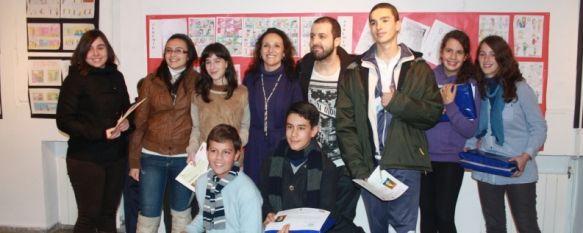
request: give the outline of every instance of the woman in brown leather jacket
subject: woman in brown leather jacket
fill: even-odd
[[[145,98],[145,102],[136,109],[135,116],[136,131],[131,135],[129,152],[130,164],[130,175],[136,180],[140,181],[140,213],[138,217],[137,232],[157,232],[160,221],[160,217],[164,193],[167,186],[169,191],[172,220],[172,232],[181,232],[191,219],[190,203],[192,192],[174,179],[186,165],[187,154],[185,149],[188,145],[192,126],[190,111],[192,94],[199,75],[192,66],[197,57],[194,45],[190,38],[183,34],[173,34],[166,43],[164,51],[164,59],[155,72],[148,75],[144,80],[139,90],[138,102]]]

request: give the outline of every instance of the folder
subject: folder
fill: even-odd
[[[456,95],[454,101],[458,107],[461,113],[468,119],[476,119],[477,117],[476,108],[474,100],[474,92],[471,83],[465,83],[463,84],[457,84]],[[445,113],[440,116],[440,122],[445,122],[450,121],[448,117]]]
[[[501,176],[511,177],[518,169],[517,163],[514,161],[509,161],[512,157],[507,157],[491,153],[489,153],[477,150],[469,150],[468,152],[459,152],[460,161],[461,165],[465,168],[478,171]]]

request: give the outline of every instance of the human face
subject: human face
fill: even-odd
[[[228,65],[228,63],[225,59],[218,57],[214,54],[211,54],[210,56],[205,59],[205,63],[204,64],[207,71],[212,80],[215,85],[226,85],[225,74]]]
[[[397,35],[400,30],[401,25],[400,21],[396,20],[393,14],[390,9],[386,8],[379,8],[371,12],[369,19],[369,25],[373,39],[374,39],[375,43],[382,44],[389,44],[393,43],[396,44],[397,40]]]
[[[218,177],[223,178],[227,175],[232,168],[235,161],[239,159],[240,151],[235,149],[232,141],[228,140],[224,142],[219,142],[210,140],[207,149],[207,156],[211,169],[215,172]]]
[[[329,57],[331,54],[336,52],[336,48],[339,44],[341,38],[333,38],[332,31],[332,26],[328,23],[316,23],[312,25],[310,35],[310,41],[309,43],[311,52],[314,56],[316,60],[323,60]]]
[[[95,68],[104,68],[108,58],[108,53],[107,46],[104,42],[100,37],[97,37],[92,43],[87,54],[85,59],[86,63]]]
[[[285,51],[283,40],[278,34],[272,33],[268,33],[270,34],[265,35],[261,44],[261,57],[264,63],[264,67],[266,71],[273,71],[280,67],[282,60],[284,57],[284,49]]]
[[[460,70],[463,63],[467,58],[467,56],[461,44],[456,39],[450,38],[446,43],[444,48],[440,52],[441,61],[445,70],[446,75],[451,76],[456,75]]]
[[[185,67],[188,60],[188,52],[186,42],[180,39],[172,39],[167,42],[165,47],[164,54],[165,60],[169,67],[173,69],[181,69]]]
[[[479,64],[480,68],[484,74],[486,78],[491,78],[495,76],[499,70],[499,64],[497,63],[494,51],[485,43],[482,43],[482,44],[479,50],[478,57]]]
[[[311,126],[309,121],[296,113],[292,113],[287,117],[286,130],[286,139],[291,149],[295,151],[299,151],[304,149],[309,145],[312,138],[315,137],[319,130],[318,126]]]

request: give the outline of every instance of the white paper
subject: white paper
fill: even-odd
[[[385,170],[380,170],[379,165],[376,168],[366,181],[361,179],[353,179],[353,181],[369,191],[379,198],[384,201],[388,201],[396,199],[402,195],[409,187],[397,179]]]
[[[176,33],[180,33],[187,34],[187,20],[183,18],[177,19],[170,19],[150,20],[149,31],[149,58],[163,58],[163,53],[165,44],[168,39],[171,36]]]
[[[309,46],[311,29],[313,22],[318,18],[314,16],[307,16],[305,17],[301,17],[301,41],[300,39],[301,44],[300,53],[300,57],[302,57],[306,55],[306,54],[310,52],[310,44]]]
[[[325,210],[312,208],[296,208],[294,209],[284,210],[277,213],[274,220],[265,227],[265,232],[276,232],[281,229],[282,229],[284,225],[289,224],[290,226],[289,231],[309,230],[319,232],[324,224],[330,213],[330,212]]]
[[[60,0],[27,0],[27,18],[60,18]]]
[[[543,36],[544,18],[543,16],[523,15],[514,15],[514,32],[514,52],[517,57],[525,57],[542,58],[542,44]]]
[[[519,62],[519,68],[524,77],[529,85],[531,86],[535,93],[539,104],[542,104],[543,100],[543,80],[544,62]]]
[[[423,54],[423,58],[427,61],[435,65],[440,64],[439,54],[439,50],[441,42],[444,36],[449,32],[456,29],[456,28],[441,21],[435,20],[424,42],[421,50]]]
[[[188,26],[189,36],[192,40],[194,42],[197,53],[200,58],[202,52],[206,46],[215,42],[216,31],[215,24],[216,26],[215,17],[209,17],[205,18],[188,18]]]
[[[61,86],[61,72],[62,60],[57,59],[53,59],[39,60],[34,59],[29,61],[28,78],[30,86]]]
[[[352,53],[353,37],[353,17],[351,16],[338,16],[337,20],[339,23],[341,27],[341,42],[340,46],[345,49],[348,53]]]
[[[413,50],[416,51],[420,51],[425,40],[428,34],[430,27],[419,22],[410,19],[406,17],[402,18],[401,30],[398,35],[398,39],[399,43],[403,43]]]
[[[362,31],[361,32],[360,37],[357,43],[356,47],[354,51],[354,54],[361,54],[365,52],[375,43],[370,30],[369,25],[368,23],[365,23]]]
[[[197,179],[209,171],[209,163],[207,157],[207,147],[206,142],[202,142],[196,154],[194,164],[188,163],[184,169],[179,173],[175,180],[182,184],[189,189],[194,192],[195,191],[196,183]]]
[[[508,41],[509,27],[509,15],[480,15],[479,20],[479,41],[490,35],[497,35],[501,37],[506,41]]]
[[[29,88],[29,94],[31,109],[31,114],[56,114],[56,111],[60,89],[56,88]]]

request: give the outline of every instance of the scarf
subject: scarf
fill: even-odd
[[[491,128],[492,134],[496,140],[496,144],[501,145],[504,143],[504,138],[502,112],[504,108],[505,104],[504,100],[502,96],[503,91],[503,87],[496,81],[491,77],[488,81],[487,87],[486,94],[485,98],[482,98],[478,126],[476,133],[476,138],[482,138],[487,132],[488,122]]]
[[[234,164],[230,171],[226,174],[224,178],[218,177],[214,171],[210,170],[207,175],[207,185],[205,199],[203,209],[203,223],[205,230],[218,229],[225,229],[226,225],[225,214],[224,210],[222,194],[221,192],[224,187],[237,177],[240,169],[238,165]]]
[[[283,170],[284,166],[290,166],[290,161],[294,160],[295,161],[302,160],[302,158],[297,158],[298,154],[301,154],[304,159],[307,159],[307,185],[306,189],[307,193],[306,207],[319,208],[320,192],[323,165],[322,158],[322,154],[318,146],[316,141],[312,139],[309,145],[303,151],[303,153],[293,153],[286,140],[283,140],[276,149],[273,154],[271,160],[271,165],[269,169],[268,180],[268,199],[274,211],[279,211],[283,209],[282,191],[283,175]]]

